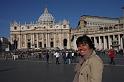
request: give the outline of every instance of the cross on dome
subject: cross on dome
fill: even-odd
[[[47,14],[48,14],[48,10],[49,9],[45,8],[44,13]]]

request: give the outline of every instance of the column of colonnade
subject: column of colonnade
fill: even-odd
[[[118,41],[118,45],[121,45],[117,48],[119,49],[123,49],[124,45],[123,36],[124,34],[120,33],[116,34],[118,33],[114,34],[109,34],[99,35],[101,36],[97,35],[89,35],[90,37],[90,39],[91,37],[94,43],[95,48],[98,49],[104,49],[102,50],[110,49],[112,44],[112,41],[116,38]],[[72,47],[75,49],[76,49],[76,45],[74,45],[74,41],[76,41],[79,36],[77,35],[75,39],[72,43]]]
[[[122,47],[124,50],[124,33],[121,39],[122,41]]]
[[[94,40],[94,44],[95,48],[98,48],[97,37],[95,35]]]
[[[101,36],[98,37],[99,41],[99,49],[103,49],[103,45]]]
[[[110,35],[108,35],[108,46],[109,44],[108,48],[110,49],[112,44],[112,40]],[[112,37],[113,37],[113,36],[112,35]]]
[[[121,39],[120,41],[121,37],[120,39],[120,34],[118,34],[118,44],[121,45]],[[121,49],[121,46],[119,46],[119,49]]]
[[[104,50],[107,49],[107,40],[105,36],[103,36],[103,48]]]
[[[92,36],[94,41],[94,45],[96,49],[106,49],[107,47],[107,38],[106,40],[105,36]],[[103,38],[102,39],[102,37],[103,37]]]
[[[123,49],[123,38],[122,40],[123,35],[120,40],[120,48]]]
[[[124,37],[123,39],[124,35],[123,33],[121,37],[120,35],[120,48],[123,49],[124,47]]]
[[[116,39],[115,38],[119,41],[118,42],[119,46],[120,44],[119,49],[123,49],[123,42],[122,38],[120,34],[118,34],[116,38],[115,36],[116,35],[110,35],[98,36],[99,37],[98,39],[99,41],[98,42],[100,43],[97,43],[97,37],[96,39],[97,36],[93,37],[94,39],[94,43],[96,48],[99,48],[102,49],[100,48],[105,49],[110,49],[112,44],[112,40]],[[102,42],[103,39],[103,44]],[[104,38],[102,38],[102,37],[103,37]],[[98,46],[99,46],[100,47],[98,47]],[[101,47],[102,46],[104,47]],[[100,38],[100,37],[101,37],[101,38]]]

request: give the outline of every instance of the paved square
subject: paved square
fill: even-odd
[[[71,82],[73,81],[74,73],[74,65],[76,64],[59,64],[57,65],[54,63],[47,64],[46,62],[38,61],[33,61],[27,60],[29,61],[23,60],[18,60],[14,61],[10,60],[6,61],[1,60],[0,63],[0,82]],[[103,76],[103,82],[124,82],[124,77],[123,79],[124,73],[124,65],[105,65]]]

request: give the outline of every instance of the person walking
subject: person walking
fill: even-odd
[[[92,41],[87,35],[83,35],[83,36],[78,37],[76,41],[77,48],[80,55],[80,60],[78,64],[76,65],[75,70],[76,73],[74,78],[73,82],[102,82],[102,77],[103,69],[104,65],[103,67],[103,62],[100,57],[96,55],[95,49],[94,45]]]
[[[62,52],[63,63],[66,64],[67,64],[66,57],[66,53],[64,52],[66,51]]]
[[[115,61],[114,60],[116,53],[116,52],[113,47],[112,49],[108,50],[108,55],[110,59],[109,65],[110,64],[115,65]]]
[[[60,54],[56,51],[54,54],[54,55],[56,58],[56,64],[60,64],[59,61]]]
[[[46,61],[49,65],[49,54],[47,50],[46,53]]]

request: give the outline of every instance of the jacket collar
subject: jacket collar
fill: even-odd
[[[91,50],[89,54],[84,56],[84,59],[85,61],[91,57],[95,55],[95,51],[93,50]]]

